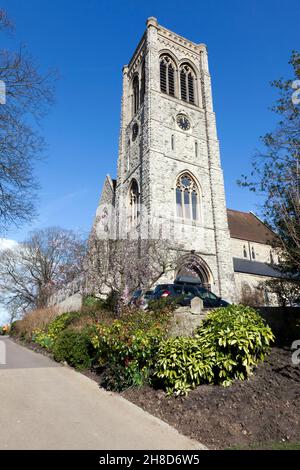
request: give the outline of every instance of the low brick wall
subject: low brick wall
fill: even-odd
[[[276,343],[283,345],[290,345],[292,341],[296,339],[300,339],[300,308],[286,307],[260,307],[256,308],[271,328],[276,337]]]

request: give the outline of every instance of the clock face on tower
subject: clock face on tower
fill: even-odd
[[[189,119],[184,115],[182,114],[178,114],[176,120],[177,123],[180,128],[185,131],[189,130],[191,126],[190,123]]]

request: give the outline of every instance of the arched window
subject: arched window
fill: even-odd
[[[274,258],[271,250],[270,253],[270,263],[273,264],[274,264]]]
[[[255,259],[256,257],[254,248],[253,246],[251,252],[252,250],[252,259]]]
[[[243,248],[243,252],[244,258],[247,258],[247,254],[246,247],[244,244]]]
[[[188,173],[184,173],[177,179],[176,188],[176,212],[178,217],[189,220],[199,220],[199,191],[196,183],[192,177]]]
[[[137,180],[132,180],[129,191],[129,212],[128,216],[129,220],[129,226],[132,227],[136,226],[138,224],[139,214],[139,192],[138,185],[136,181]]]
[[[140,98],[140,102],[142,105],[144,101],[145,89],[145,61],[143,61],[141,71],[141,85]]]
[[[133,80],[133,111],[134,115],[136,114],[139,108],[139,79],[138,75],[136,75]]]
[[[168,55],[163,55],[160,59],[160,88],[162,92],[172,96],[175,96],[175,65],[172,60]]]
[[[190,103],[195,104],[195,84],[194,86],[195,78],[195,74],[191,67],[187,64],[183,64],[180,68],[180,85],[181,99]]]

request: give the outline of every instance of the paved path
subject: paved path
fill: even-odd
[[[181,435],[173,428],[117,395],[99,388],[95,382],[67,367],[62,366],[41,355],[14,343],[8,338],[0,338],[0,348],[3,341],[6,346],[6,365],[0,365],[0,449],[150,449],[203,449],[204,446]]]

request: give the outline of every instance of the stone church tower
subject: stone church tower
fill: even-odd
[[[212,291],[228,300],[234,300],[235,290],[232,255],[226,210],[224,186],[212,99],[211,82],[208,66],[207,49],[204,44],[196,44],[160,26],[154,17],[147,19],[147,27],[128,65],[123,67],[123,88],[117,181],[106,178],[99,206],[98,220],[108,216],[106,205],[113,207],[114,217],[110,214],[110,234],[117,238],[136,236],[142,238],[166,238],[172,248],[182,247],[185,254],[181,259],[178,269],[162,280],[172,282],[177,275],[193,272],[203,284],[210,287]]]

